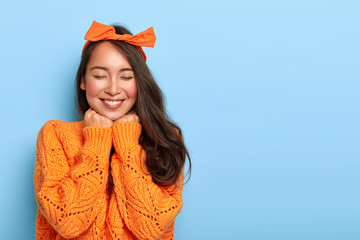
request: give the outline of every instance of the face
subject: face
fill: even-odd
[[[93,50],[86,68],[85,76],[83,77],[80,85],[81,89],[86,91],[86,97],[89,104],[97,113],[106,117],[114,121],[120,118],[129,112],[134,105],[136,100],[137,94],[136,79],[135,81],[134,73],[126,57],[110,43],[105,41],[96,46]]]

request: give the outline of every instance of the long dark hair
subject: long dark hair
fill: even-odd
[[[189,154],[182,137],[182,133],[180,127],[171,120],[167,114],[164,105],[164,96],[153,77],[142,56],[135,46],[122,41],[112,40],[105,40],[113,44],[121,53],[125,55],[134,72],[137,88],[137,99],[133,107],[137,114],[143,129],[139,141],[139,143],[146,152],[146,159],[145,161],[147,169],[152,176],[153,181],[157,184],[163,186],[169,186],[175,183],[179,177],[184,166],[187,157],[189,164],[188,172],[190,178],[191,172],[191,162]],[[82,52],[81,60],[76,77],[76,97],[77,107],[80,113],[84,115],[90,107],[86,98],[86,92],[80,88],[81,79],[85,74],[87,65],[93,50],[97,45],[104,41],[93,42]],[[113,25],[117,34],[131,34],[129,30],[121,26]],[[109,177],[109,183],[112,184],[112,179]]]

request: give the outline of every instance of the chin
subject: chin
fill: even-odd
[[[115,109],[118,111],[112,111],[107,109],[101,108],[93,108],[97,113],[113,121],[115,121],[121,118],[129,112],[129,110],[122,108],[124,109],[118,108],[120,109]]]
[[[115,121],[119,119],[125,115],[126,114],[120,115],[106,114],[104,116],[113,121]]]

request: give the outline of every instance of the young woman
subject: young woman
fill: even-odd
[[[154,80],[145,62],[146,57],[140,46],[154,46],[155,36],[151,28],[134,36],[125,28],[118,26],[108,26],[94,21],[85,37],[87,41],[84,47],[80,64],[76,77],[77,99],[78,108],[84,116],[84,120],[79,122],[67,122],[56,120],[48,121],[40,130],[37,143],[35,172],[34,176],[35,196],[38,206],[36,225],[36,239],[167,239],[173,239],[175,218],[182,208],[182,191],[184,179],[184,165],[186,157],[191,161],[181,136],[181,129],[168,119],[164,108],[162,92]]]

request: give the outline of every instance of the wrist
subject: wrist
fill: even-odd
[[[118,146],[123,147],[129,145],[138,145],[138,142],[141,134],[142,128],[141,124],[137,122],[115,122],[112,127],[113,141],[115,146]]]
[[[111,127],[88,126],[83,128],[84,144],[84,148],[86,148],[96,153],[105,153],[110,152],[110,151],[112,144],[112,131]]]

